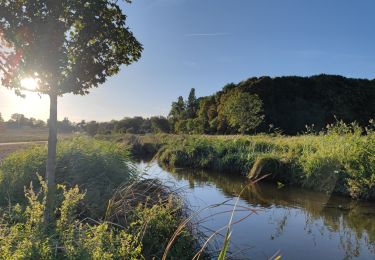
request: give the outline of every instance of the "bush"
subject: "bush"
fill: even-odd
[[[71,140],[58,142],[57,153],[56,180],[58,184],[64,184],[71,188],[77,185],[83,190],[85,190],[87,195],[83,202],[85,208],[90,216],[95,217],[102,216],[108,201],[112,195],[113,191],[122,183],[128,181],[134,177],[135,173],[134,169],[130,163],[129,154],[128,150],[118,144],[106,141],[101,141],[82,136],[76,136]],[[24,187],[31,182],[38,185],[36,173],[43,175],[45,174],[45,166],[47,155],[47,148],[44,146],[33,146],[28,149],[16,152],[5,158],[1,167],[0,178],[0,203],[4,205],[9,198],[11,202],[25,202],[23,195]]]
[[[143,259],[141,252],[142,247],[136,236],[128,233],[122,229],[116,228],[108,223],[104,222],[92,225],[80,222],[77,218],[78,203],[84,199],[84,194],[80,193],[78,187],[67,190],[64,186],[60,186],[63,192],[63,197],[57,208],[58,216],[56,220],[56,225],[54,229],[48,229],[43,219],[43,214],[45,209],[47,189],[45,183],[41,181],[41,189],[37,194],[32,187],[24,192],[28,201],[28,205],[24,211],[18,204],[12,208],[10,212],[2,216],[1,220],[0,237],[0,245],[1,257],[4,259],[118,259]]]

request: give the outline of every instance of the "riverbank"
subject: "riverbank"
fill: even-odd
[[[0,164],[0,245],[3,257],[8,259],[21,259],[25,258],[44,259],[160,259],[165,251],[170,259],[190,259],[200,248],[197,236],[188,224],[181,232],[167,252],[167,244],[181,223],[188,219],[187,208],[179,194],[166,186],[158,180],[144,179],[134,163],[130,159],[128,150],[118,143],[97,140],[79,135],[73,138],[59,141],[57,149],[56,174],[56,181],[59,185],[56,200],[56,209],[53,223],[48,228],[43,220],[47,192],[46,185],[39,176],[44,176],[47,153],[47,145],[29,145],[25,147],[14,147]]]
[[[131,135],[103,136],[97,138],[106,138],[115,139],[130,147],[134,156],[155,156],[159,163],[167,167],[178,168],[197,168],[228,172],[245,175],[252,179],[258,179],[267,174],[267,179],[283,185],[299,186],[308,189],[330,193],[337,193],[357,199],[371,200],[375,199],[375,133],[370,129],[363,129],[354,125],[337,124],[339,125],[329,127],[326,132],[317,134],[308,134],[292,137],[277,135],[233,136],[181,135]]]

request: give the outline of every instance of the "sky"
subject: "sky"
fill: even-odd
[[[168,115],[171,103],[181,95],[186,98],[191,88],[195,87],[197,96],[210,95],[219,90],[226,84],[232,82],[236,83],[254,76],[282,76],[291,75],[308,76],[324,73],[359,78],[375,79],[375,35],[374,31],[375,19],[375,0],[313,0],[134,0],[132,4],[120,3],[127,17],[127,24],[138,40],[143,44],[144,48],[140,61],[127,67],[123,66],[119,74],[111,78],[104,84],[86,96],[76,96],[68,94],[59,99],[58,116],[60,120],[67,116],[71,121],[90,120],[104,121],[132,116]],[[48,119],[49,103],[48,98],[29,93],[25,99],[15,96],[13,92],[0,86],[0,112],[6,120],[13,113],[22,113],[29,117]]]

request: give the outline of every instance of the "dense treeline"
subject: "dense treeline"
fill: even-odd
[[[145,118],[138,116],[132,118],[126,117],[121,120],[112,120],[109,122],[103,122],[91,121],[87,122],[84,120],[78,123],[71,122],[68,118],[64,118],[62,121],[58,121],[57,124],[58,131],[63,133],[74,132],[84,132],[92,136],[99,134],[128,133],[135,134],[158,133],[170,133],[171,129],[168,119],[162,116],[154,116],[149,118]],[[33,118],[27,118],[22,114],[14,113],[8,121],[4,121],[0,113],[0,127],[15,128],[46,128],[49,123],[42,120]]]
[[[22,114],[16,113],[12,114],[9,120],[5,121],[2,117],[0,112],[0,128],[17,129],[27,128],[46,129],[48,125],[48,122],[46,122],[40,119],[36,119],[32,117],[30,118],[29,118]],[[80,129],[80,125],[72,122],[67,118],[65,117],[62,121],[58,121],[57,124],[57,128],[59,132],[67,133],[77,131],[81,130]]]
[[[370,119],[375,118],[375,80],[354,79],[330,75],[320,75],[309,77],[300,77],[294,76],[270,78],[270,77],[251,78],[237,84],[231,83],[224,86],[222,90],[210,96],[197,98],[192,88],[186,101],[181,95],[172,105],[168,118],[161,116],[155,116],[148,118],[137,116],[132,118],[126,117],[121,120],[113,120],[108,122],[84,121],[77,123],[70,122],[67,117],[58,122],[58,129],[62,132],[71,132],[75,131],[84,132],[92,136],[99,134],[128,133],[133,134],[161,133],[194,134],[234,134],[239,133],[246,134],[275,132],[293,135],[307,131],[306,126],[311,127],[318,131],[339,120],[349,123],[356,122],[361,126],[366,126]],[[31,127],[46,127],[47,123],[33,118],[27,118],[21,114],[13,114],[10,120],[4,122],[0,114],[0,124],[10,128]]]
[[[251,78],[236,84],[228,84],[220,91],[211,96],[196,98],[194,89],[192,89],[186,102],[181,96],[173,103],[169,116],[172,128],[175,133],[206,134],[221,134],[250,133],[276,131],[293,135],[305,131],[307,126],[314,126],[315,130],[321,130],[327,125],[339,120],[346,122],[356,122],[363,127],[368,124],[369,120],[375,117],[375,80],[354,79],[331,75],[319,75],[310,77],[300,77],[294,76],[270,78],[270,77]]]
[[[170,125],[168,119],[164,117],[160,116],[154,116],[150,118],[145,118],[138,116],[132,118],[126,117],[121,120],[113,120],[109,122],[101,122],[93,121],[87,122],[83,121],[77,124],[83,131],[92,136],[99,134],[127,133],[134,134],[160,133],[170,133]]]

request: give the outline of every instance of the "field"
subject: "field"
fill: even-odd
[[[20,142],[41,141],[47,141],[48,137],[48,129],[28,128],[16,129],[2,128],[0,131],[0,143]]]
[[[48,129],[46,128],[23,128],[19,129],[15,128],[0,128],[0,144],[3,143],[25,142],[43,141],[47,141],[48,139]],[[58,137],[60,138],[64,138],[69,137],[73,134],[70,133],[58,133]]]

